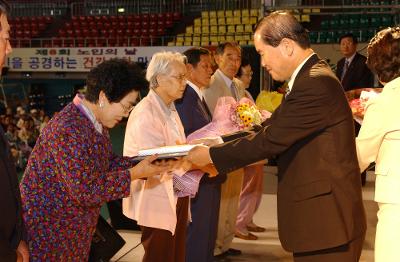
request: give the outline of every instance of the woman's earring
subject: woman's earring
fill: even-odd
[[[99,105],[100,108],[103,108],[104,106],[103,102],[100,102]]]

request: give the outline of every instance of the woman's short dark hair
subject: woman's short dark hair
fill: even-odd
[[[92,103],[97,103],[99,97],[100,91],[104,92],[109,102],[116,103],[120,101],[128,94],[134,90],[139,91],[148,87],[148,83],[145,78],[143,70],[135,63],[123,59],[113,58],[100,64],[91,70],[87,76],[86,83],[87,89],[85,98]]]
[[[202,55],[210,55],[210,51],[208,49],[201,47],[194,47],[187,50],[183,53],[187,58],[187,63],[192,65],[195,68],[200,61]]]
[[[241,62],[240,68],[237,73],[236,75],[239,79],[241,77],[243,72],[242,73],[242,68],[243,68],[249,65],[251,66],[250,61],[247,57],[242,57]]]
[[[400,27],[389,27],[378,32],[371,40],[368,46],[367,51],[368,55],[367,62],[368,67],[376,74],[381,82],[388,82],[400,76]]]
[[[264,43],[273,47],[277,47],[284,37],[292,40],[296,42],[301,48],[305,49],[310,47],[310,41],[308,32],[297,20],[292,14],[286,11],[275,11],[260,20],[256,25],[254,31],[260,31],[261,37]]]

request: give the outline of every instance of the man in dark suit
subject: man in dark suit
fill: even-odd
[[[23,238],[24,232],[20,195],[18,179],[8,143],[1,125],[0,128],[0,209],[3,213],[0,217],[0,260],[5,262],[20,261],[29,261],[28,248]],[[9,12],[9,5],[6,1],[0,0],[0,73],[4,65],[6,55],[12,51],[9,41],[9,33],[10,27],[8,23],[7,15]]]
[[[357,52],[356,53],[358,40],[353,34],[349,33],[344,35],[340,37],[339,42],[340,46],[340,50],[344,57],[338,62],[337,66],[336,75],[341,81],[343,87],[345,91],[351,90],[359,88],[372,87],[374,86],[374,75],[367,66],[366,63],[367,58]],[[362,185],[365,185],[366,181],[366,169],[361,174]],[[356,122],[354,120],[355,134],[357,136],[361,126]]]
[[[352,33],[346,34],[340,37],[339,43],[340,45],[340,50],[344,57],[338,61],[337,66],[336,75],[341,82],[344,89],[346,91],[359,88],[374,87],[374,75],[369,69],[366,64],[366,57],[362,55],[357,52],[357,39]]]
[[[226,180],[226,175],[220,175],[211,178],[206,174],[201,179],[198,192],[195,198],[191,199],[191,209],[192,221],[189,225],[187,232],[186,247],[186,262],[204,262],[213,260],[213,253],[216,239],[221,192],[221,184]],[[208,107],[204,100],[202,92],[209,84],[212,73],[212,69],[210,52],[207,49],[194,47],[184,52],[188,61],[187,65],[188,79],[186,88],[182,98],[174,103],[182,122],[186,136],[187,136],[211,122],[212,117]]]
[[[354,262],[359,260],[366,231],[366,222],[362,199],[359,168],[357,160],[352,115],[340,84],[328,65],[316,55],[310,47],[308,32],[301,25],[291,14],[281,11],[276,11],[263,19],[256,27],[254,37],[255,46],[262,59],[262,64],[275,80],[281,81],[288,80],[289,92],[281,105],[263,125],[261,129],[241,138],[209,148],[205,146],[194,147],[187,159],[200,166],[213,162],[218,172],[225,173],[265,158],[277,156],[278,174],[278,228],[280,240],[284,249],[293,253],[294,261]]]

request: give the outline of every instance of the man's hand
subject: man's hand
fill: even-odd
[[[203,144],[207,146],[211,146],[223,143],[223,141],[221,137],[219,136],[215,136],[217,137],[208,137],[197,139],[190,141],[190,144]]]
[[[188,155],[187,157],[189,161],[198,167],[201,168],[209,164],[212,164],[212,161],[209,152],[209,147],[204,145],[199,145],[190,150]]]
[[[27,245],[25,241],[20,241],[20,242],[17,248],[17,261],[28,262],[29,262],[29,250]],[[21,259],[23,260],[18,260]]]

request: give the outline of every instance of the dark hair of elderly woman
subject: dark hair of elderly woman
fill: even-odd
[[[148,87],[148,83],[145,79],[143,70],[137,65],[121,59],[113,59],[105,63],[103,63],[91,70],[87,77],[86,83],[87,89],[85,99],[93,103],[98,102],[98,98],[100,91],[103,91],[110,102],[119,102],[129,93],[134,90],[139,91]],[[113,72],[112,78],[109,76],[109,72]]]
[[[132,159],[113,154],[107,128],[112,128],[123,118],[128,116],[137,98],[139,90],[147,85],[140,68],[136,65],[121,59],[112,59],[97,66],[87,75],[88,92],[86,96],[78,95],[47,124],[42,131],[30,156],[21,185],[24,218],[28,233],[31,261],[87,261],[92,237],[96,226],[100,208],[105,202],[129,196],[131,180],[152,176],[168,170],[168,164],[150,164],[156,157],[149,157],[138,163]]]
[[[393,27],[391,28],[383,29],[374,36],[369,43],[367,51],[368,53],[367,65],[373,72],[377,74],[380,81],[386,83],[400,76],[400,27]]]

